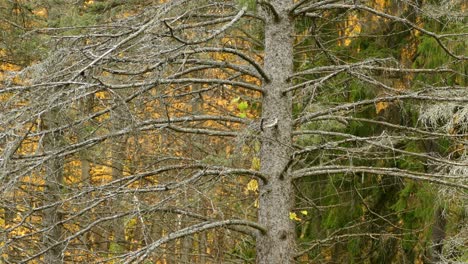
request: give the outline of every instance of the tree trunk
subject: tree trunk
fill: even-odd
[[[114,144],[111,148],[112,156],[112,179],[117,180],[123,177],[123,171],[124,167],[123,163],[125,158],[125,152],[126,146],[125,148],[126,138],[116,139]],[[113,231],[114,235],[114,246],[118,246],[118,251],[123,250],[126,244],[125,235],[125,224],[123,218],[116,218],[114,221]],[[124,206],[121,199],[119,195],[115,205],[117,213],[118,212],[124,209]]]
[[[115,138],[110,147],[111,155],[110,159],[111,161],[111,172],[112,180],[117,180],[122,178],[124,174],[124,165],[126,158],[127,141],[129,136],[127,134]],[[132,117],[130,112],[123,98],[125,98],[126,91],[118,91],[112,98],[116,105],[110,115],[111,129],[114,133],[127,127],[131,123]],[[122,217],[118,217],[109,223],[109,235],[112,235],[112,239],[108,237],[109,245],[109,253],[116,254],[126,251],[127,243],[125,235],[125,222]],[[125,211],[125,200],[124,196],[116,195],[115,200],[109,201],[110,206],[107,210],[113,210],[109,213],[120,213]]]
[[[111,172],[113,181],[123,178],[124,164],[126,156],[126,148],[127,136],[123,136],[115,139],[111,147]],[[112,253],[119,253],[124,251],[126,246],[125,231],[125,223],[123,218],[116,218],[113,222],[113,241],[111,249]],[[113,130],[117,131],[125,127],[125,125],[129,123],[130,118],[123,102],[118,102],[119,105],[111,115]],[[117,200],[113,206],[116,212],[124,211],[123,197],[117,195]]]
[[[432,233],[432,240],[433,246],[431,254],[431,259],[430,263],[439,263],[440,259],[441,254],[442,256],[443,250],[443,242],[445,238],[446,234],[446,226],[447,222],[445,217],[443,213],[443,208],[442,206],[437,209],[437,210],[434,216],[434,221]]]
[[[265,234],[260,234],[257,239],[257,263],[262,264],[280,263],[285,264],[293,262],[295,234],[293,222],[289,219],[289,214],[293,206],[294,199],[291,179],[285,174],[292,151],[292,110],[290,94],[285,95],[281,92],[288,87],[287,77],[291,75],[293,66],[293,41],[294,25],[292,18],[288,16],[288,7],[292,1],[280,0],[274,0],[269,2],[278,13],[277,19],[269,9],[264,12],[268,14],[265,18],[265,51],[264,68],[272,82],[265,82],[263,87],[265,91],[262,104],[262,129],[261,172],[268,176],[268,182],[260,184],[258,221],[269,231]]]
[[[81,181],[83,189],[88,188],[91,184],[91,164],[89,160],[89,150],[82,150],[79,154],[80,161],[81,165],[80,167],[81,173]],[[81,101],[80,108],[84,115],[88,115],[92,113],[93,103],[93,96],[87,96]],[[92,232],[87,232],[80,238],[83,244],[83,249],[92,249],[91,240],[91,236]],[[85,141],[87,136],[87,128],[85,125],[79,133],[78,138],[79,136],[79,141]],[[83,198],[83,204],[85,204],[87,199],[91,199],[87,194]]]
[[[202,232],[198,234],[199,243],[198,244],[198,248],[199,262],[197,263],[203,264],[207,263],[207,234],[206,232]]]
[[[43,218],[42,220],[43,226],[46,230],[43,235],[43,240],[44,246],[48,248],[44,255],[44,263],[55,263],[53,264],[63,263],[63,257],[64,245],[60,244],[55,246],[55,244],[61,240],[63,231],[62,227],[59,223],[63,218],[63,214],[60,210],[60,204],[56,204],[45,209],[43,213]],[[63,158],[55,157],[51,157],[46,163],[45,173],[46,171],[45,179],[44,202],[47,205],[51,205],[61,200],[61,193],[63,182],[63,168],[64,162]],[[62,135],[58,132],[50,132],[45,136],[44,145],[44,149],[47,151],[54,151],[63,144]],[[52,129],[59,126],[58,125],[59,116],[58,115],[59,109],[53,109],[43,117],[43,130]]]
[[[192,239],[192,237],[190,236],[185,236],[182,240],[181,259],[181,263],[188,264],[188,263],[192,263],[191,258],[191,250],[193,246]]]
[[[4,212],[3,217],[4,221],[3,225],[0,225],[0,230],[4,230],[13,226],[16,213],[16,209],[17,199],[14,191],[10,193],[6,193],[8,194],[1,198],[6,200],[1,202],[2,203]],[[4,254],[0,255],[0,263],[8,263],[7,261],[14,263],[19,262],[20,258],[13,248],[8,245],[4,247]],[[7,241],[11,234],[10,232],[6,233],[6,232],[0,236],[0,240]],[[3,204],[8,200],[10,204]]]

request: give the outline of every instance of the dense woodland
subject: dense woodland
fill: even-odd
[[[461,0],[123,0],[0,0],[0,263],[156,263],[161,264],[184,263],[468,263],[468,64],[468,3]]]

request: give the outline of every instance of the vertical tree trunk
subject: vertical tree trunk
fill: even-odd
[[[276,10],[278,17],[276,17],[265,7],[268,14],[265,18],[265,51],[264,68],[271,81],[264,84],[265,92],[262,105],[262,116],[263,124],[261,158],[261,172],[268,176],[268,183],[260,185],[258,222],[266,227],[267,233],[259,235],[257,239],[257,264],[264,264],[280,263],[285,264],[293,262],[295,234],[293,222],[288,218],[294,202],[292,183],[288,176],[284,175],[292,150],[292,110],[290,94],[285,95],[281,92],[288,86],[287,78],[291,75],[293,67],[293,41],[294,25],[292,18],[288,16],[288,8],[292,2],[288,0],[271,0],[270,4]]]
[[[91,177],[90,173],[91,169],[91,163],[90,165],[88,150],[84,150],[80,151],[79,156],[80,154],[81,170],[81,180],[83,185],[89,186],[91,183]],[[94,103],[94,98],[92,94],[91,96],[89,96],[85,97],[81,103],[80,107],[82,111],[85,116],[91,114],[92,112],[93,107]],[[84,127],[81,132],[80,130],[79,139],[80,141],[84,141],[88,135],[87,127]]]
[[[123,177],[123,168],[124,168],[123,164],[125,157],[125,148],[126,138],[123,138],[115,140],[114,144],[111,149],[112,153],[112,179],[115,180],[119,179]],[[114,234],[114,239],[115,245],[119,245],[119,250],[123,250],[125,246],[125,224],[122,218],[116,218],[114,222],[113,230]],[[122,210],[122,197],[118,197],[118,199],[115,204],[117,212]]]
[[[3,207],[4,212],[3,217],[4,221],[3,225],[0,225],[0,230],[4,230],[11,227],[14,223],[14,219],[16,215],[16,207],[17,199],[14,191],[2,197],[2,199],[5,199],[5,204],[6,200],[12,204],[6,204]],[[7,260],[11,263],[16,263],[21,259],[16,253],[14,249],[8,245],[4,247],[3,252],[0,256],[0,263],[8,263]],[[10,232],[2,232],[0,237],[0,241],[7,241],[10,236],[11,236]],[[4,201],[2,201],[3,206]]]
[[[112,169],[111,172],[113,181],[123,177],[124,163],[126,156],[126,149],[127,135],[115,139],[111,148],[111,165]],[[112,253],[117,253],[124,250],[126,245],[125,234],[125,224],[123,218],[116,218],[112,226],[113,234]],[[125,106],[125,102],[121,101],[121,97],[116,99],[119,100],[118,105],[115,110],[111,115],[113,130],[117,131],[125,127],[129,122],[131,118]],[[123,211],[122,197],[117,197],[117,202],[111,207],[115,207],[116,212]]]
[[[84,186],[85,187],[87,187],[91,185],[89,183],[90,179],[90,169],[91,171],[90,163],[87,157],[86,158],[86,153],[87,152],[83,151],[80,156],[81,168],[81,179]],[[92,247],[91,242],[90,244],[91,238],[91,232],[87,232],[80,238],[83,244],[83,249],[91,249]],[[89,196],[85,196],[84,199],[89,199]]]
[[[16,196],[14,192],[10,194],[7,195],[10,197],[2,197],[7,199],[4,200],[7,200],[11,202],[11,204],[5,205],[3,206],[4,214],[3,216],[4,220],[4,224],[9,227],[10,224],[12,224],[16,214],[15,205],[16,207]]]
[[[182,238],[181,245],[180,244],[181,249],[180,250],[181,254],[180,259],[180,263],[191,263],[190,256],[192,252],[191,253],[192,245],[192,237],[190,236],[184,236],[186,237]],[[180,215],[180,224],[179,228],[186,228],[187,226],[188,217],[184,215]],[[189,192],[189,190],[185,190],[185,192],[183,204],[189,204],[189,200],[187,196],[187,192]]]
[[[81,166],[80,165],[82,187],[86,188],[91,186],[91,163],[90,165],[88,150],[84,150],[80,151],[79,155]],[[85,116],[92,113],[93,104],[94,104],[93,100],[93,96],[90,96],[83,98],[80,107]],[[91,236],[92,232],[86,232],[81,238],[82,243],[84,249],[92,249],[91,240]],[[79,141],[84,141],[88,135],[87,126],[81,129],[79,136]],[[91,199],[87,195],[82,198],[85,199]]]
[[[440,262],[440,258],[443,252],[443,247],[444,241],[446,234],[446,227],[447,221],[443,213],[444,208],[441,205],[437,210],[434,216],[434,221],[432,233],[432,240],[433,246],[431,254],[431,258],[430,263],[438,263]]]
[[[62,226],[58,223],[63,219],[63,215],[60,211],[60,204],[56,204],[45,209],[43,213],[43,218],[42,220],[43,226],[46,230],[43,235],[43,240],[44,246],[50,249],[45,252],[44,257],[44,263],[52,263],[56,264],[63,263],[63,258],[64,244],[54,245],[62,239]],[[57,157],[52,157],[47,161],[45,170],[46,174],[45,179],[44,202],[47,205],[51,205],[60,201],[63,182],[63,168],[64,162],[63,158]],[[56,151],[63,143],[62,135],[58,132],[52,132],[45,135],[44,148],[47,151]],[[61,118],[58,116],[59,110],[57,109],[53,109],[43,117],[43,130],[52,129],[59,126],[58,121]]]
[[[206,232],[202,232],[198,234],[199,244],[198,242],[198,246],[199,262],[197,263],[203,264],[207,263],[207,234]]]
[[[192,239],[192,237],[190,236],[185,236],[182,240],[181,259],[181,263],[188,264],[188,263],[192,263],[191,258],[191,250],[193,246]]]

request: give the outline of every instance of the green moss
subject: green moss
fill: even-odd
[[[256,2],[258,1],[254,0],[238,0],[239,5],[244,6],[246,6],[248,10],[253,11],[257,10],[256,9]]]

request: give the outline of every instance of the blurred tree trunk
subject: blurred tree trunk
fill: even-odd
[[[60,242],[63,238],[63,227],[61,223],[64,214],[61,210],[61,197],[64,183],[63,178],[64,159],[56,156],[52,153],[50,158],[45,164],[45,178],[44,205],[48,206],[43,212],[43,216],[42,223],[45,230],[43,234],[43,238],[44,247],[51,248],[44,254],[44,263],[64,263],[64,254],[65,244]],[[46,134],[44,140],[44,150],[51,153],[64,144],[61,131],[54,131]],[[55,108],[44,115],[42,120],[43,130],[53,129],[59,127],[60,121],[59,109]]]
[[[117,180],[123,178],[124,163],[126,159],[126,146],[128,135],[115,138],[112,143],[111,148],[111,170],[112,180]],[[129,111],[125,106],[125,104],[118,93],[115,101],[117,106],[111,114],[112,129],[115,131],[125,128],[129,123],[131,118]],[[125,250],[126,246],[125,229],[125,222],[123,218],[119,217],[114,220],[112,225],[113,241],[110,245],[117,248],[111,248],[114,254]],[[124,205],[124,197],[116,194],[115,201],[111,207],[117,212],[121,212],[125,210]]]
[[[432,229],[432,248],[430,256],[431,258],[430,263],[438,263],[441,261],[440,257],[443,252],[444,240],[446,236],[446,229],[447,221],[444,215],[444,208],[441,206],[437,208],[434,217],[434,223]]]

